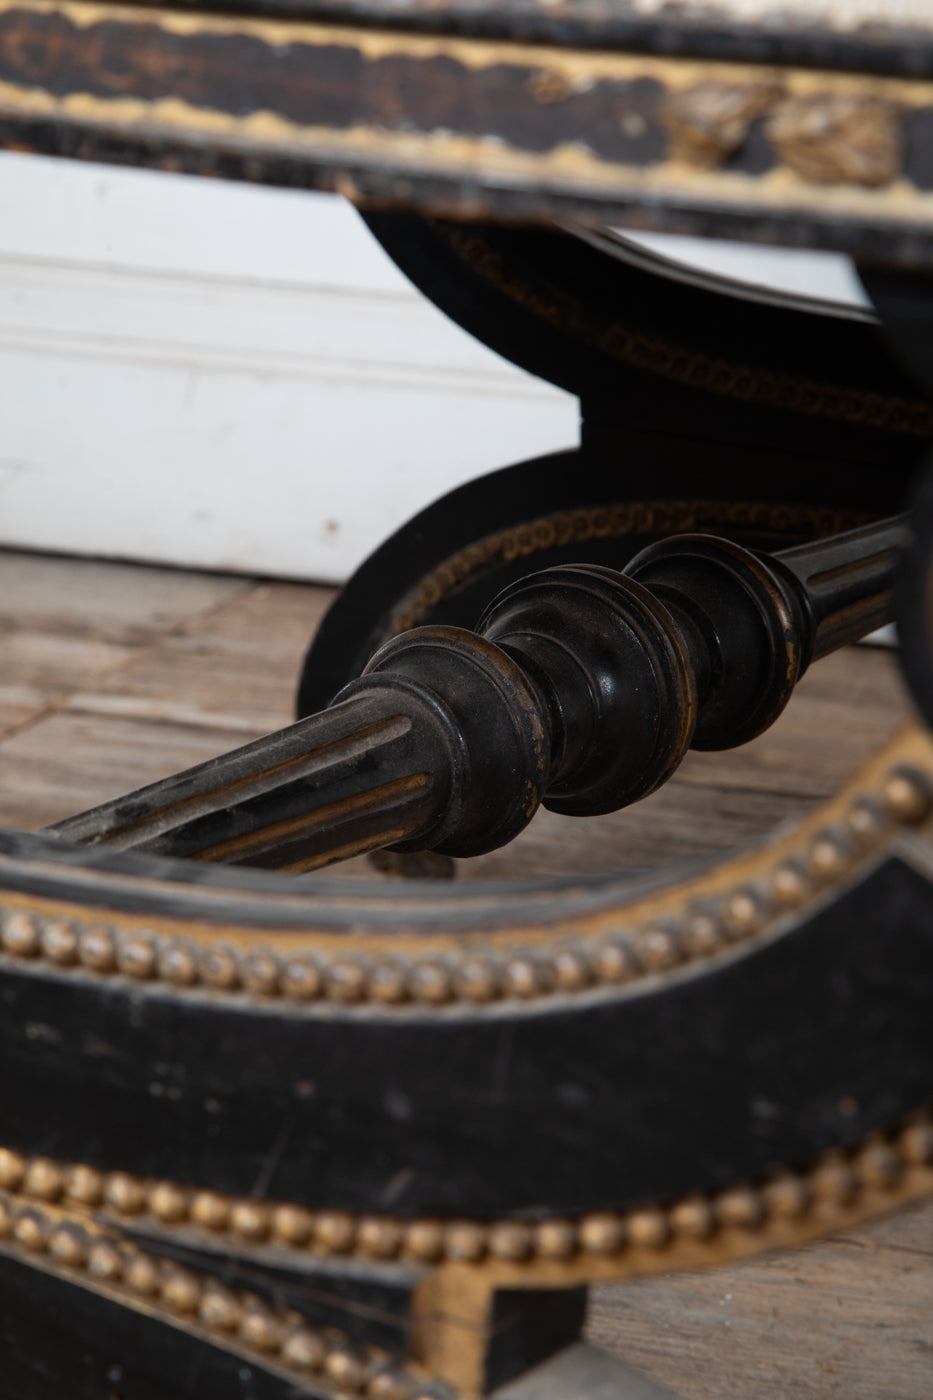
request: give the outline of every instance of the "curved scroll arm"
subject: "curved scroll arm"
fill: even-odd
[[[300,872],[388,844],[472,856],[505,844],[527,825],[539,805],[576,816],[612,812],[645,796],[667,781],[690,747],[721,750],[748,741],[778,718],[810,661],[890,621],[894,574],[908,535],[902,519],[896,518],[768,557],[718,537],[679,535],[643,549],[621,573],[593,565],[560,566],[529,576],[506,589],[488,608],[475,632],[441,626],[416,629],[387,642],[327,709],[250,745],[59,823],[49,830],[69,840],[210,861],[265,866]]]

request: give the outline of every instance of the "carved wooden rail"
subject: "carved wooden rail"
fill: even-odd
[[[770,23],[730,4],[692,7],[537,3],[533,0],[487,7],[475,0],[388,5],[377,0],[289,0],[276,7],[211,0],[184,9],[61,0],[4,0],[0,7],[0,143],[20,149],[338,191],[360,201],[506,218],[624,222],[635,209],[650,225],[714,235],[725,232],[810,241],[914,266],[930,266],[929,224],[933,210],[923,138],[933,110],[926,73],[933,39],[929,18],[912,5],[907,16],[879,0],[874,25],[775,5]]]
[[[651,793],[669,778],[690,748],[725,749],[748,741],[775,722],[811,662],[890,620],[896,565],[909,536],[903,520],[894,518],[831,538],[764,557],[725,539],[701,535],[672,536],[641,551],[621,573],[591,564],[551,568],[514,583],[493,601],[474,632],[443,626],[417,628],[386,643],[329,708],[278,733],[57,824],[51,831],[68,840],[202,860],[303,871],[389,844],[466,856],[500,847],[522,831],[542,802],[552,810],[580,816],[612,812]]]

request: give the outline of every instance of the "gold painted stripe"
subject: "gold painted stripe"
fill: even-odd
[[[933,225],[933,196],[900,177],[879,190],[848,184],[815,184],[782,167],[756,177],[729,170],[706,170],[670,157],[647,168],[604,160],[577,139],[540,154],[515,149],[496,137],[476,137],[441,131],[427,133],[393,132],[363,125],[342,128],[294,123],[268,110],[241,117],[167,96],[151,102],[128,97],[100,98],[78,90],[60,99],[36,86],[4,83],[0,85],[0,107],[8,114],[52,118],[111,131],[194,141],[212,139],[226,149],[302,157],[321,164],[348,162],[359,166],[500,181],[548,195],[573,195],[597,200],[663,198],[670,204],[699,201],[733,211],[816,212],[826,217],[853,218],[918,226]],[[889,101],[902,110],[933,107],[933,82],[813,70],[785,70],[759,65],[656,58],[498,42],[417,36],[346,27],[253,20],[51,0],[1,0],[0,11],[62,16],[80,27],[113,21],[136,30],[156,28],[177,36],[248,36],[271,48],[306,44],[316,48],[346,45],[370,60],[403,54],[417,60],[445,57],[473,71],[504,64],[554,76],[575,92],[603,80],[626,83],[642,77],[657,80],[672,94],[705,82],[741,85],[778,84],[785,96],[855,97]],[[336,187],[350,198],[360,196],[351,173],[335,178]],[[619,115],[624,115],[624,94],[620,92]],[[529,107],[537,100],[529,89]]]
[[[145,814],[120,821],[111,820],[126,802],[124,797],[56,823],[45,830],[65,839],[117,849],[131,848],[142,843],[135,834],[148,832],[147,842],[165,834],[175,833],[179,827],[215,813],[221,804],[229,807],[266,795],[275,780],[292,782],[313,776],[329,767],[364,754],[390,740],[405,736],[412,728],[408,716],[396,716],[367,725],[350,735],[324,742],[265,767],[252,769],[242,776],[226,779],[214,787],[201,789],[189,796],[169,801]],[[215,771],[220,766],[229,771],[223,760],[212,759],[192,771],[202,773]],[[259,746],[252,744],[226,755],[227,760],[235,757],[242,762],[246,754]],[[134,798],[158,788],[169,788],[170,779],[136,791]]]
[[[430,789],[434,782],[434,774],[422,772],[394,780],[363,792],[332,802],[296,816],[276,821],[198,851],[193,858],[200,862],[221,861],[261,854],[272,847],[312,835],[331,824],[337,824],[352,817],[378,816],[391,813],[393,822],[399,822],[394,809]],[[386,841],[391,840],[395,825],[385,831]]]

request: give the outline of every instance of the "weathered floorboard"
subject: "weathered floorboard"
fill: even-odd
[[[589,1335],[601,1344],[668,1385],[687,1400],[880,1400],[923,1400],[930,1395],[933,1372],[933,1206],[926,1204],[816,1245],[706,1273],[680,1275],[594,1289]]]
[[[5,736],[65,702],[71,694],[120,669],[158,636],[164,635],[244,588],[242,580],[184,572],[53,558],[5,551],[0,556],[0,736]]]
[[[0,703],[0,823],[37,827],[290,721],[295,680],[307,640],[331,594],[327,589],[7,553],[0,556]],[[807,1248],[705,1273],[655,1278],[595,1290],[590,1328],[592,1338],[691,1400],[928,1400],[933,1372],[933,1208],[933,1202]],[[907,711],[889,654],[858,648],[815,666],[777,726],[739,752],[691,755],[678,776],[651,800],[610,818],[584,822],[542,813],[514,846],[459,866],[458,878],[649,866],[681,856],[707,854],[753,838],[827,794]],[[358,861],[351,868],[369,877],[369,863]]]

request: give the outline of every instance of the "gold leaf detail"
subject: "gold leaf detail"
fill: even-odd
[[[789,99],[780,104],[768,125],[768,134],[782,161],[803,178],[821,184],[848,182],[870,187],[879,187],[890,183],[901,171],[903,160],[903,139],[901,115],[897,106],[879,99],[850,96],[818,95]]]
[[[713,82],[705,82],[674,95],[666,111],[666,123],[672,139],[674,156],[694,166],[709,169],[717,167],[743,143],[753,120],[767,112],[780,95],[780,90],[768,84],[751,84],[737,85]]]

